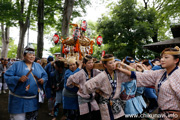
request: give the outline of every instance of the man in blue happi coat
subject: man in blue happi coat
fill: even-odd
[[[34,62],[35,58],[35,54],[34,49],[30,48],[26,48],[24,52],[24,60],[16,62],[5,72],[4,77],[10,91],[9,94],[9,99],[8,110],[10,114],[10,120],[36,120],[38,112],[37,111],[39,107],[38,100],[38,93],[40,90],[40,89],[44,88],[48,79],[47,73],[45,71],[41,66],[40,64]]]

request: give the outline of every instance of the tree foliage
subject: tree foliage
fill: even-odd
[[[19,41],[23,41],[19,43],[19,52],[17,53],[21,54],[23,49],[24,43],[24,34],[25,34],[28,23],[30,23],[30,29],[37,30],[37,24],[36,24],[38,19],[37,14],[38,1],[34,0],[24,1],[26,0],[13,0],[15,1],[9,0],[2,0],[0,3],[0,11],[1,9],[0,18],[0,22],[4,21],[8,22],[6,23],[11,26],[11,25],[20,26],[21,30],[20,31],[20,37]],[[52,31],[56,31],[55,30],[59,33],[60,32],[62,23],[61,24],[62,19],[62,15],[63,11],[64,0],[44,0],[45,9],[44,10],[44,18],[43,22],[45,26],[44,27],[45,33],[48,34],[50,33],[52,29],[49,29],[50,27],[55,29]],[[85,12],[85,6],[89,4],[90,2],[90,0],[76,0],[75,3],[72,15],[71,20],[75,17],[80,16],[82,12]],[[19,57],[22,55],[18,55]],[[23,36],[22,34],[23,32]]]
[[[55,45],[55,46],[50,48],[50,50],[49,50],[52,55],[55,53],[60,53],[60,46],[59,45]]]
[[[166,18],[170,18],[170,17],[174,18],[179,17],[180,13],[180,6],[179,8],[180,4],[180,1],[178,0],[154,0],[154,7],[155,5],[157,9],[160,10],[160,14],[163,14],[163,17]],[[156,5],[157,4],[159,5]]]
[[[18,19],[17,10],[14,6],[13,2],[12,2],[9,0],[2,0],[0,3],[0,12],[1,10],[0,15],[0,22],[3,23],[1,22],[6,22],[7,27],[8,26],[11,26],[16,25],[16,20]]]
[[[14,44],[14,39],[13,41],[10,37],[9,49],[8,50],[8,56],[7,54],[8,58],[16,58],[17,54],[17,46],[18,45]]]
[[[92,56],[100,60],[102,55],[102,51],[105,51],[105,53],[109,53],[107,51],[109,46],[107,45],[109,44],[103,44],[100,46],[99,47],[96,43],[93,47],[93,52]]]
[[[157,10],[153,5],[153,7],[149,7],[146,9],[142,6],[138,5],[136,0],[119,0],[118,4],[111,4],[112,6],[111,11],[108,16],[102,16],[98,21],[98,27],[97,31],[102,34],[104,41],[104,43],[109,45],[108,50],[109,53],[112,53],[119,58],[123,58],[128,55],[133,57],[142,58],[151,58],[155,56],[153,55],[157,55],[157,54],[142,48],[143,45],[148,44],[154,42],[158,42],[158,39],[162,40],[163,39],[170,38],[165,35],[165,34],[169,28],[167,26],[163,27],[169,23],[170,19],[166,18],[167,19],[163,18],[164,14],[159,14],[162,12]]]

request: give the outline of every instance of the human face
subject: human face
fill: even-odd
[[[69,68],[71,71],[75,71],[77,68],[77,64],[75,63],[71,63],[70,65],[69,63]]]
[[[29,63],[33,63],[35,59],[35,54],[27,53],[24,57],[25,62]]]
[[[155,60],[154,65],[160,65],[161,64],[160,61],[156,61]]]
[[[105,65],[104,63],[104,67],[109,71],[111,71],[115,70],[115,61],[114,60],[110,60],[112,61],[108,61]]]
[[[4,65],[7,65],[8,64],[8,60],[4,60]]]
[[[130,63],[129,66],[133,67],[135,70],[137,67],[136,63]]]
[[[162,67],[165,68],[170,68],[176,66],[176,63],[180,60],[178,59],[173,59],[175,58],[171,55],[167,54],[163,54],[161,57],[161,58],[160,62]]]
[[[4,64],[4,60],[1,60],[1,64]]]
[[[92,59],[88,61],[87,61],[85,65],[86,69],[90,70],[94,68],[93,67],[94,63],[93,64],[93,59]]]

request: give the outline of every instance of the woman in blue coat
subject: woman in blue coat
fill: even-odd
[[[74,58],[70,58],[68,62],[68,67],[70,68],[66,70],[64,80],[65,80],[64,82],[63,97],[63,109],[66,110],[67,110],[67,120],[78,120],[79,112],[78,97],[77,95],[78,87],[76,87],[70,88],[66,86],[67,80],[69,77],[79,71],[80,71],[80,70],[82,66],[82,64],[79,64],[79,68],[78,65],[75,59]]]
[[[36,120],[38,112],[37,111],[39,107],[38,100],[38,93],[40,88],[45,87],[48,77],[46,73],[40,64],[34,62],[35,58],[35,54],[34,49],[30,48],[26,48],[24,52],[24,60],[22,61],[15,62],[5,73],[4,77],[10,91],[9,94],[9,99],[8,110],[10,114],[10,120]]]
[[[136,80],[132,80],[132,81],[122,83],[121,88],[121,96],[120,94],[121,99],[126,101],[125,108],[124,106],[124,111],[126,115],[134,114],[135,115],[141,114],[146,107],[146,104],[142,96],[144,89],[144,87],[137,87],[136,82]],[[136,64],[133,58],[131,57],[126,57],[125,61],[123,62],[130,66],[136,70]],[[141,119],[139,118],[132,118],[135,119]],[[130,119],[129,117],[128,119]]]

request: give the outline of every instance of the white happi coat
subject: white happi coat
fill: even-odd
[[[158,98],[158,103],[160,109],[161,107],[161,110],[175,110],[180,111],[180,68],[179,68],[173,72],[161,86],[159,91]],[[137,84],[138,87],[143,86],[151,86],[155,85],[155,88],[157,92],[158,90],[158,84],[161,78],[165,72],[165,70],[163,69],[161,70],[153,71],[149,71],[145,73],[136,72]]]
[[[81,90],[83,91],[80,91],[80,89],[77,93],[81,98],[88,99],[90,98],[90,95],[84,92],[85,90],[86,74],[83,68],[82,70],[81,70],[73,75],[70,76],[67,80],[67,84],[65,84],[69,87],[72,87],[72,84],[73,82],[79,85]],[[80,115],[82,115],[86,114],[90,112],[89,109],[87,101],[86,103],[81,103],[83,102],[79,99],[78,98],[79,105]],[[99,110],[99,107],[96,101],[97,100],[92,99],[92,101],[90,101],[91,107],[91,111],[95,111]],[[96,69],[93,69],[93,77],[99,74],[100,73],[102,72]],[[93,94],[93,99],[95,96],[95,91]]]
[[[99,74],[95,77],[86,82],[85,86],[86,88],[86,92],[88,93],[92,93],[97,90],[99,90],[103,92],[101,95],[106,99],[109,99],[113,91],[111,84],[108,77],[107,73],[105,71]],[[121,90],[121,83],[123,82],[133,80],[130,77],[118,71],[114,71],[116,72],[117,79],[116,77],[117,83],[117,85],[115,93],[113,99],[119,98],[119,97]],[[99,104],[101,115],[102,120],[110,120],[110,116],[108,108],[108,105],[106,104]],[[121,112],[117,114],[113,114],[115,120],[116,119],[122,117],[124,115],[125,115],[123,110],[121,107]]]

